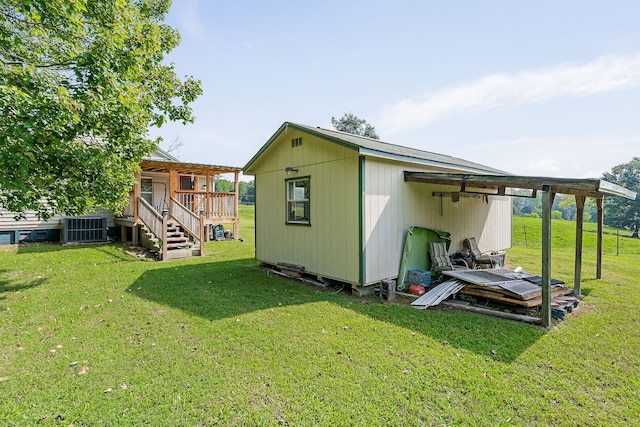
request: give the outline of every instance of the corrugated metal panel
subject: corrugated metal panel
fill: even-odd
[[[439,304],[450,296],[461,290],[466,285],[462,281],[454,279],[443,282],[411,303],[414,308],[425,309]]]

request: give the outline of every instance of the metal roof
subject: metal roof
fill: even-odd
[[[405,182],[419,182],[460,186],[462,192],[469,188],[477,188],[493,190],[498,194],[505,194],[506,189],[528,189],[534,191],[544,190],[548,186],[548,191],[561,194],[579,195],[600,198],[604,196],[616,196],[634,200],[636,197],[636,193],[623,187],[601,179],[593,178],[576,179],[572,178],[560,178],[529,176],[480,175],[444,173],[431,173],[404,171]]]
[[[246,173],[250,174],[250,169],[278,138],[290,128],[306,133],[359,152],[360,155],[389,159],[404,162],[413,163],[480,174],[510,175],[508,173],[485,165],[450,156],[392,144],[369,138],[344,132],[288,122],[285,122],[278,130],[263,146],[243,168]]]
[[[152,160],[163,160],[176,162],[180,162],[180,160],[176,157],[170,154],[169,152],[162,149],[158,147],[155,151],[149,154],[145,159]]]
[[[191,173],[210,174],[216,174],[238,172],[242,170],[240,167],[224,166],[192,163],[176,162],[168,160],[154,160],[146,159],[141,161],[140,166],[143,171],[156,172],[168,172],[173,169],[179,173],[189,174]]]

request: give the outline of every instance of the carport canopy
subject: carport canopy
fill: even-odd
[[[575,195],[576,205],[576,233],[574,293],[580,295],[582,252],[583,217],[585,197],[595,197],[597,208],[597,257],[596,276],[599,280],[602,276],[603,197],[623,197],[635,201],[636,193],[623,187],[601,179],[589,178],[579,179],[513,175],[490,175],[420,172],[404,171],[404,182],[412,182],[438,184],[459,187],[454,193],[523,197],[537,197],[537,192],[541,191],[542,203],[542,324],[547,327],[551,325],[550,283],[551,247],[551,210],[555,194]],[[530,194],[522,194],[515,190],[529,190]]]

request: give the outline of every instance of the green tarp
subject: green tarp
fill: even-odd
[[[428,254],[428,243],[432,241],[439,242],[445,242],[448,251],[451,241],[449,232],[434,230],[416,226],[410,226],[407,231],[397,282],[397,289],[403,292],[406,288],[405,281],[407,271],[413,269],[430,270],[431,265],[430,258]]]

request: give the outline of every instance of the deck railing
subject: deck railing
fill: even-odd
[[[176,197],[177,201],[190,211],[197,214],[201,212],[207,214],[209,218],[234,218],[236,214],[236,197],[235,193],[208,192],[188,191],[176,191]]]
[[[201,223],[201,217],[195,214],[180,202],[174,198],[171,198],[172,205],[171,210],[171,215],[182,227],[186,231],[196,240],[198,241],[202,240],[204,224]]]
[[[140,197],[138,200],[138,215],[140,219],[149,229],[157,238],[162,238],[163,232],[163,219],[162,215],[158,212],[144,199]]]

